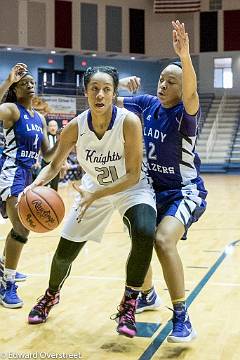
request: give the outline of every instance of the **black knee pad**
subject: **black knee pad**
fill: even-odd
[[[131,236],[132,240],[137,242],[140,241],[142,242],[144,239],[148,242],[149,240],[153,246],[155,236],[156,220],[156,213],[154,209],[150,205],[146,204],[138,204],[128,209],[124,215],[123,222],[128,227],[130,238]]]
[[[28,238],[18,234],[13,228],[11,231],[11,236],[14,240],[19,242],[23,244],[25,244],[28,240]]]

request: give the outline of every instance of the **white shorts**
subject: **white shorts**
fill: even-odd
[[[61,236],[68,240],[76,242],[84,242],[90,240],[100,242],[107,226],[115,209],[117,209],[122,217],[123,217],[126,211],[132,207],[139,204],[148,204],[156,210],[155,195],[150,186],[135,186],[135,187],[119,193],[96,200],[87,210],[83,218],[79,224],[77,221],[78,211],[76,210],[80,200],[80,195],[77,196],[62,229]]]

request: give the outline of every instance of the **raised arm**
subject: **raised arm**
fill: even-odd
[[[17,63],[11,70],[6,80],[1,84],[0,85],[0,103],[4,95],[9,88],[13,83],[18,82],[27,71],[27,65],[23,63]]]
[[[11,70],[6,80],[3,81],[0,85],[0,102],[1,102],[5,94],[13,83],[18,82],[27,70],[27,65],[26,65],[22,63],[17,63]],[[0,119],[3,120],[5,129],[6,128],[8,128],[12,126],[13,122],[17,120],[19,116],[19,112],[15,104],[11,103],[5,103],[0,105]]]
[[[185,109],[187,113],[191,115],[195,115],[199,108],[199,99],[197,91],[197,80],[195,71],[192,62],[190,55],[189,48],[189,42],[188,33],[186,33],[184,23],[181,23],[177,20],[176,22],[172,21],[173,29],[173,46],[176,53],[179,57],[181,61],[182,67],[182,96]]]

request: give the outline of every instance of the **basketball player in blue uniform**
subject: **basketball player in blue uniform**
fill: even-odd
[[[21,307],[23,303],[17,294],[17,287],[15,283],[16,270],[23,246],[27,242],[29,231],[22,224],[19,219],[16,206],[19,193],[21,193],[25,187],[31,183],[31,171],[32,165],[36,162],[40,149],[44,158],[49,161],[56,148],[50,149],[48,140],[46,123],[44,117],[37,112],[32,107],[32,100],[35,95],[35,81],[29,72],[25,64],[19,63],[12,68],[8,77],[0,86],[0,101],[6,92],[8,92],[5,102],[0,105],[0,118],[3,122],[5,144],[3,152],[0,159],[0,209],[3,217],[8,217],[12,224],[12,228],[7,237],[4,252],[4,269],[1,264],[0,273],[1,282],[0,285],[0,303],[4,306],[10,308],[16,308]]]
[[[43,169],[30,187],[47,183],[57,174],[72,148],[76,145],[77,157],[80,165],[85,172],[82,181],[81,188],[76,188],[79,193],[64,225],[60,241],[52,262],[49,286],[44,295],[33,308],[30,313],[28,320],[30,324],[37,324],[45,322],[52,306],[58,303],[60,290],[71,269],[72,263],[88,240],[100,241],[114,210],[118,210],[129,230],[132,245],[127,264],[127,276],[123,302],[121,304],[118,316],[119,320],[117,329],[118,333],[132,338],[136,333],[135,314],[137,299],[151,260],[156,223],[156,214],[154,193],[145,172],[141,171],[142,157],[142,130],[139,118],[134,114],[124,109],[120,109],[113,105],[118,85],[118,74],[115,68],[104,66],[87,69],[84,76],[85,91],[90,108],[71,121],[63,130],[60,139],[59,146],[52,162]]]
[[[189,51],[189,40],[183,24],[178,21],[172,22],[173,28],[173,46],[182,63],[174,62],[168,65],[160,74],[157,91],[157,97],[146,95],[132,97],[118,98],[117,106],[123,106],[129,110],[142,115],[143,119],[143,131],[148,163],[148,171],[153,181],[153,186],[156,194],[157,212],[157,225],[155,248],[163,270],[163,274],[168,288],[173,306],[173,328],[171,333],[168,337],[168,342],[187,342],[192,340],[196,335],[188,316],[185,300],[184,274],[181,260],[177,250],[177,244],[180,239],[186,239],[187,231],[191,224],[199,219],[205,210],[207,192],[199,174],[200,160],[195,147],[200,116],[199,99],[197,92],[197,81]],[[153,309],[159,305],[159,299],[152,285],[151,268],[144,284],[145,291],[139,299],[137,312]],[[125,78],[125,87],[133,91],[138,88],[140,79],[136,77]],[[122,87],[124,87],[124,79],[122,79]]]

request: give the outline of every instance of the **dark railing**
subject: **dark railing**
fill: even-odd
[[[212,93],[203,93],[199,95],[200,101],[200,105],[202,110],[201,119],[199,125],[198,132],[198,136],[199,136],[201,132],[206,119],[211,106],[212,102],[214,98],[214,94]]]
[[[232,159],[235,146],[237,142],[237,137],[239,137],[240,135],[240,116],[239,114],[237,125],[234,134],[233,134],[231,147],[228,162],[228,166],[229,168],[236,167],[240,168],[240,155],[239,157],[239,161],[234,161],[233,163]],[[235,166],[232,165],[235,164]]]
[[[45,94],[70,95],[84,95],[84,90],[82,85],[78,86],[76,86],[76,83],[69,83],[55,82],[55,84],[53,86],[51,82],[47,82],[38,85],[38,93],[43,95]]]

